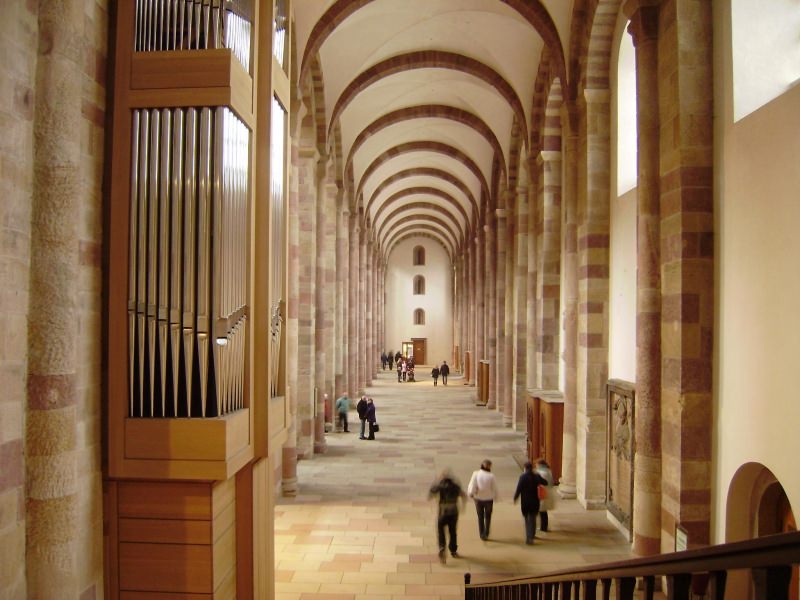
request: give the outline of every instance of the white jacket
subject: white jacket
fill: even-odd
[[[467,490],[468,497],[478,500],[494,500],[498,499],[498,494],[495,476],[489,471],[479,469],[472,474]]]

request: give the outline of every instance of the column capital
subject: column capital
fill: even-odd
[[[536,158],[536,162],[538,166],[540,166],[547,162],[561,159],[562,155],[562,151],[547,151],[543,150],[537,154]]]
[[[506,218],[507,214],[507,209],[503,208],[496,208],[495,211],[496,218],[500,219],[502,218]]]
[[[610,100],[610,90],[606,88],[589,88],[583,90],[583,98],[586,104],[591,104],[608,103]]]
[[[624,4],[623,9],[624,13],[630,20],[627,31],[632,36],[634,47],[643,42],[658,40],[658,17],[660,0],[627,0]]]

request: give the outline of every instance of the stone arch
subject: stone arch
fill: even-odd
[[[421,223],[434,224],[438,226],[440,230],[447,234],[448,238],[454,250],[459,247],[459,237],[456,230],[452,227],[450,222],[433,215],[412,214],[404,221],[398,221],[388,226],[385,230],[382,229],[383,236],[377,239],[388,239],[398,228],[415,223]]]
[[[401,190],[397,192],[382,202],[379,208],[375,211],[374,220],[377,221],[382,212],[387,209],[389,205],[405,197],[413,195],[425,195],[434,196],[442,199],[455,208],[465,220],[465,231],[469,227],[470,221],[466,212],[459,202],[452,196],[446,192],[437,188],[425,186],[412,187]]]
[[[412,231],[403,234],[398,237],[392,242],[391,246],[387,246],[383,255],[384,260],[387,261],[390,254],[394,247],[404,241],[413,238],[418,238],[420,237],[428,239],[438,244],[447,254],[452,261],[452,257],[448,248],[441,238],[436,235],[430,233],[418,231]]]
[[[399,240],[409,236],[420,235],[426,232],[430,233],[430,237],[438,239],[443,247],[444,247],[451,262],[456,253],[456,249],[451,240],[446,235],[444,231],[438,227],[433,225],[429,222],[419,222],[400,228],[394,228],[388,233],[385,241],[382,245],[385,249],[382,253],[388,257],[393,246],[397,244]]]
[[[473,194],[466,185],[462,181],[446,171],[440,169],[428,167],[417,167],[400,171],[387,178],[378,185],[364,206],[364,213],[368,214],[373,201],[385,188],[394,183],[405,178],[416,176],[428,176],[441,179],[459,189],[469,201],[476,215],[478,211],[478,206]]]
[[[392,75],[418,69],[444,69],[462,72],[481,80],[497,91],[507,101],[519,123],[527,123],[522,104],[516,92],[509,82],[492,68],[473,58],[450,52],[435,50],[424,50],[394,56],[378,63],[363,71],[352,80],[342,92],[335,103],[329,121],[329,133],[337,121],[340,115],[355,97],[363,90],[382,79]]]
[[[438,118],[454,121],[472,128],[485,139],[492,148],[501,165],[502,173],[506,173],[505,159],[499,141],[489,126],[479,117],[465,110],[445,105],[419,105],[399,109],[383,115],[371,123],[360,132],[353,142],[348,153],[346,164],[348,168],[352,165],[353,158],[358,149],[367,139],[386,127],[411,119]]]
[[[383,164],[394,158],[403,154],[424,151],[442,154],[458,161],[469,169],[481,183],[482,188],[488,192],[488,185],[482,172],[473,159],[459,149],[451,145],[441,142],[429,140],[421,140],[400,144],[388,149],[374,159],[361,175],[356,194],[360,193],[366,180]]]
[[[401,215],[406,212],[411,211],[428,210],[436,212],[453,221],[453,224],[462,235],[455,238],[459,242],[463,241],[463,233],[459,228],[452,214],[446,209],[434,203],[421,201],[419,202],[414,202],[403,205],[397,208],[387,215],[380,225],[377,228],[377,235],[380,238],[388,222],[392,219]],[[431,219],[437,219],[439,218],[428,215]]]
[[[566,78],[566,70],[565,59],[562,44],[555,23],[541,0],[500,0],[519,13],[534,29],[543,38],[545,47],[556,49],[551,59],[554,63],[557,72]],[[305,72],[310,56],[315,56],[330,34],[350,16],[362,8],[370,4],[374,0],[336,0],[326,11],[315,24],[309,36],[304,52],[301,65],[301,76]]]

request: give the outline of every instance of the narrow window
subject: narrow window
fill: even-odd
[[[425,313],[423,309],[416,309],[414,312],[414,325],[425,325]]]
[[[414,277],[413,284],[413,295],[425,295],[425,279],[423,275],[418,275]]]
[[[423,246],[416,246],[413,250],[413,265],[416,266],[425,265],[425,250]]]

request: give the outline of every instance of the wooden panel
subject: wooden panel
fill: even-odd
[[[161,418],[157,419],[135,418],[125,418],[125,457],[135,459],[185,460],[225,460],[235,455],[249,444],[249,409],[242,409],[221,417],[201,419],[179,418]]]
[[[236,600],[237,596],[236,589],[237,579],[236,574],[236,570],[232,569],[217,588],[214,592],[213,597],[214,600]]]
[[[210,484],[204,483],[174,482],[131,482],[126,481],[118,483],[118,509],[120,517],[146,518],[211,520],[212,516]]]
[[[232,62],[238,62],[229,49],[221,49],[195,50],[191,52],[179,52],[171,51],[134,53],[131,62],[130,89],[194,88],[231,86]]]
[[[253,458],[253,447],[247,447],[238,454],[227,461],[162,460],[140,460],[128,459],[123,464],[123,473],[126,478],[177,480],[225,480],[232,476]]]
[[[212,546],[202,545],[121,543],[119,547],[120,559],[120,586],[121,590],[203,593],[213,593],[213,575]]]
[[[251,463],[237,473],[235,477],[236,489],[235,499],[236,521],[236,550],[237,554],[236,577],[236,597],[243,599],[254,597],[253,590],[254,578],[253,571],[254,565],[253,546],[254,524],[253,513],[254,509],[253,482],[253,471]]]
[[[235,527],[229,526],[220,536],[218,541],[213,545],[213,557],[212,561],[213,571],[213,585],[215,590],[219,588],[225,579],[229,577],[231,573],[235,573],[236,555]]]
[[[120,600],[214,600],[215,596],[211,594],[172,593],[150,592],[128,591],[122,591],[119,596]]]
[[[124,518],[119,520],[119,542],[162,543],[189,544],[210,544],[212,540],[212,522],[205,520],[178,520],[156,519],[136,519]]]

